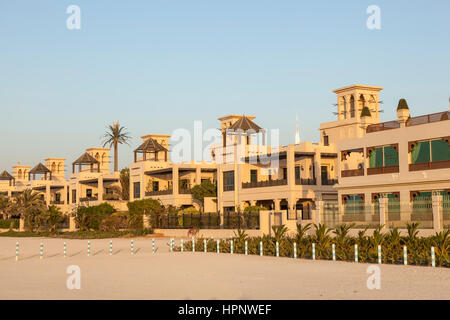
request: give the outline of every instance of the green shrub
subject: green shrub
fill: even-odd
[[[0,220],[0,229],[11,229],[9,228],[18,229],[19,227],[19,219],[8,219],[4,220]]]

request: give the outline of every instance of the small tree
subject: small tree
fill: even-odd
[[[130,173],[129,168],[125,168],[120,171],[121,196],[122,200],[129,200],[130,182]]]
[[[50,232],[56,231],[63,220],[64,219],[63,215],[61,211],[58,207],[51,205],[53,206],[49,206],[47,212],[46,210],[45,217],[46,223]]]
[[[217,190],[216,185],[212,183],[209,179],[202,181],[200,185],[195,185],[191,190],[193,199],[197,200],[201,203],[202,207],[202,211],[204,207],[204,198],[207,197],[216,197],[217,195]]]

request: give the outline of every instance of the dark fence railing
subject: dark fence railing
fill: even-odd
[[[316,179],[314,178],[309,179],[299,178],[301,179],[296,179],[295,182],[296,185],[316,185],[317,183],[316,184]]]
[[[167,190],[163,190],[153,191],[149,191],[145,192],[145,196],[149,196],[164,195],[169,195],[173,193],[173,190],[171,189]]]
[[[259,229],[259,212],[253,213],[243,213],[239,214],[233,213],[226,213],[222,214],[212,213],[184,214],[166,214],[154,216],[151,222],[153,228],[162,229],[189,229],[193,227],[203,229]],[[221,220],[223,220],[223,225],[221,225]]]
[[[278,179],[276,180],[259,181],[255,182],[246,182],[242,183],[242,188],[252,188],[267,187],[276,186],[287,185],[287,179]]]

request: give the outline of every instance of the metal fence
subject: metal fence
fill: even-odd
[[[250,212],[248,213],[223,213],[225,214],[211,213],[185,214],[164,214],[155,216],[151,222],[152,226],[159,229],[188,229],[192,228],[209,229],[259,229],[260,226],[259,221],[259,212]]]

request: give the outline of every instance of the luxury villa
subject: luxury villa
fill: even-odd
[[[208,179],[217,186],[217,197],[205,198],[203,210],[207,212],[239,212],[250,206],[259,206],[269,210],[284,212],[286,219],[297,222],[324,222],[330,225],[353,221],[360,225],[373,225],[402,226],[409,221],[419,221],[428,228],[441,229],[450,223],[450,111],[412,117],[406,101],[401,99],[397,108],[397,119],[387,122],[380,122],[380,87],[364,85],[351,85],[333,91],[336,95],[336,120],[320,124],[320,142],[302,142],[281,146],[270,146],[265,143],[266,131],[255,122],[255,115],[228,115],[219,118],[220,124],[221,142],[211,147],[211,162],[173,162],[168,145],[171,135],[148,134],[141,137],[142,143],[134,151],[134,161],[130,165],[130,201],[149,198],[157,199],[165,206],[200,208],[200,204],[192,196],[191,188]],[[90,148],[72,163],[72,172],[65,180],[64,159],[50,158],[32,168],[19,164],[13,167],[13,175],[5,171],[0,174],[0,193],[12,198],[28,187],[40,193],[47,204],[57,205],[69,214],[77,205],[92,205],[110,201],[120,210],[127,204],[115,198],[114,190],[120,187],[118,172],[109,172],[109,148]]]

